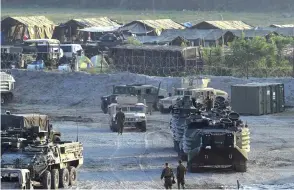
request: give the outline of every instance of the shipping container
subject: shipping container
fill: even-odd
[[[284,110],[284,104],[285,100],[284,89],[284,84],[280,83],[248,83],[246,84],[242,84],[232,85],[231,90],[231,105],[233,110],[241,114],[246,115],[260,115],[271,114],[285,111]]]

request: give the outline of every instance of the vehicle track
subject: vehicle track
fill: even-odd
[[[153,134],[156,133],[167,133],[165,128],[161,127],[160,129],[155,129],[155,131],[146,132],[144,136],[145,148],[143,153],[139,155],[138,159],[138,163],[140,167],[140,169],[145,175],[152,183],[153,184],[155,184],[156,188],[161,189],[162,189],[162,185],[159,183],[153,180],[146,172],[146,170],[142,162],[143,158],[144,158],[148,159],[146,157],[148,154],[148,152],[147,152],[149,148],[148,137]],[[167,123],[169,122],[160,121],[156,121],[162,123]],[[154,119],[153,122],[155,121]]]
[[[126,188],[123,182],[120,177],[116,174],[116,171],[119,171],[114,168],[116,168],[113,163],[113,159],[117,152],[119,151],[121,142],[120,136],[118,134],[117,139],[117,145],[115,150],[111,155],[109,159],[109,163],[111,168],[111,171],[113,175],[116,179],[119,184],[119,187],[122,189],[129,189],[127,188]]]

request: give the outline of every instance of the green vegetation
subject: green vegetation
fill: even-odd
[[[205,62],[207,66],[206,72],[210,74],[218,75],[249,76],[263,77],[272,76],[291,76],[292,72],[293,60],[292,54],[290,55],[287,53],[291,52],[294,47],[294,39],[280,36],[273,36],[268,39],[261,37],[256,37],[252,39],[246,39],[242,38],[234,40],[230,45],[229,43],[229,49],[223,57],[223,48],[219,47],[209,48],[205,48],[203,52]]]
[[[285,18],[281,12],[261,13],[233,12],[229,12],[221,11],[223,12],[211,11],[155,11],[153,15],[153,11],[118,10],[116,9],[81,9],[59,8],[2,8],[2,17],[7,16],[16,16],[43,15],[54,21],[55,23],[59,23],[75,18],[98,17],[105,16],[117,20],[122,23],[126,23],[134,20],[143,19],[154,19],[169,18],[178,22],[188,22],[197,23],[206,20],[241,20],[253,25],[267,26],[271,24],[286,24],[293,23],[293,17]]]

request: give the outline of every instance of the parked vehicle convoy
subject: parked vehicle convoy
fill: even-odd
[[[168,96],[168,94],[166,90],[160,88],[160,83],[158,87],[152,86],[154,85],[140,84],[133,84],[131,85],[117,85],[113,86],[113,90],[111,95],[102,96],[101,99],[101,107],[102,111],[106,114],[108,109],[108,105],[109,105],[116,102],[116,96],[121,95],[136,95],[139,101],[143,102],[143,100],[145,100],[148,107],[148,113],[152,113],[153,110],[157,110],[158,108],[158,104],[159,100]]]
[[[67,188],[76,185],[77,181],[77,170],[83,163],[83,146],[81,142],[63,141],[60,140],[60,133],[53,130],[52,125],[49,124],[48,116],[44,115],[34,114],[13,115],[8,112],[5,114],[1,114],[1,180],[6,189],[12,189],[16,187],[22,189],[30,189],[34,187],[41,187],[44,189],[50,189]]]

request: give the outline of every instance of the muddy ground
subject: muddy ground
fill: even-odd
[[[39,113],[48,114],[52,120],[54,127],[62,132],[62,138],[68,140],[76,140],[78,130],[78,140],[84,144],[84,164],[79,171],[79,181],[77,189],[111,189],[115,188],[128,189],[141,188],[139,189],[163,188],[163,183],[160,179],[160,173],[164,163],[169,162],[172,167],[176,167],[177,161],[177,155],[173,148],[172,136],[168,124],[170,116],[156,113],[148,117],[148,127],[146,133],[142,133],[132,129],[126,129],[122,136],[118,136],[117,134],[110,131],[108,123],[108,115],[101,112],[99,107],[82,107],[76,108],[42,105],[14,104],[2,108],[2,111],[9,110],[14,113]],[[245,189],[272,187],[269,185],[277,185],[274,189],[282,188],[282,184],[288,188],[293,189],[294,175],[294,109],[288,109],[286,112],[274,115],[258,116],[245,116],[241,118],[247,122],[251,131],[251,147],[250,158],[248,164],[248,171],[245,173],[236,173],[232,171],[222,169],[205,171],[195,174],[187,173],[187,187],[192,188],[236,188],[236,183],[238,179]]]

